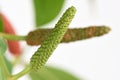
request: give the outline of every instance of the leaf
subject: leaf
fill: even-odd
[[[5,62],[8,69],[11,74],[12,72],[12,70],[13,66],[11,62],[5,57],[4,58]]]
[[[35,13],[36,23],[36,27],[38,27],[43,25],[51,21],[57,16],[61,9],[63,5],[64,1],[65,0],[51,0],[53,1],[49,0],[33,0],[34,2]]]
[[[7,48],[7,47],[6,43],[4,39],[0,38],[0,55],[3,55],[5,52]]]
[[[4,80],[4,76],[2,68],[0,66],[0,80]]]
[[[37,72],[33,71],[29,74],[31,78],[31,80],[58,80],[55,76],[48,72],[50,71],[42,69],[38,71]]]
[[[1,16],[1,13],[0,16],[0,32],[4,31],[3,30],[3,24]]]
[[[58,79],[59,77],[59,80],[80,80],[71,74],[65,71],[55,68],[47,66],[47,69],[52,73],[50,74],[54,74],[54,77],[55,75]]]
[[[32,80],[79,80],[79,79],[67,72],[59,69],[58,68],[54,68],[49,66],[48,68],[48,66],[44,68],[37,72],[32,72],[29,74]]]

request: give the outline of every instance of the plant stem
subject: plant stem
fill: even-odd
[[[31,71],[31,67],[29,66],[26,67],[26,68],[17,74],[10,76],[12,77],[8,80],[16,80],[21,77],[25,75],[26,74]]]
[[[26,40],[26,36],[21,36],[9,34],[0,32],[0,37],[3,37],[4,39],[13,40]]]
[[[6,65],[4,59],[2,55],[0,55],[0,65],[2,68],[6,77],[10,75],[10,74]]]

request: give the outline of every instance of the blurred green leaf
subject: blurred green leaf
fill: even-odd
[[[41,69],[41,70],[36,72],[34,71],[33,71],[29,74],[31,78],[31,80],[60,80],[58,79],[54,76],[54,75],[49,73],[47,70]]]
[[[4,31],[3,30],[3,24],[2,19],[0,14],[0,32]]]
[[[55,75],[53,76],[57,76],[55,77],[59,78],[59,80],[80,80],[71,74],[67,72],[56,68],[46,66],[48,67],[46,68],[50,71],[48,72],[52,72],[50,73]]]
[[[4,80],[4,76],[2,68],[0,66],[0,80]]]
[[[49,68],[48,66],[44,68],[39,71],[36,72],[32,72],[29,74],[32,80],[80,80],[69,73],[62,70],[56,68],[50,67]]]
[[[11,62],[5,57],[4,58],[5,62],[8,69],[11,74],[12,72],[12,70],[13,66]]]
[[[61,9],[63,5],[64,1],[65,0],[33,0],[34,2],[35,13],[36,23],[36,27],[40,27],[40,26],[45,24],[49,22],[55,18],[57,16]]]
[[[2,38],[0,38],[0,55],[3,55],[5,52],[7,48],[7,45],[4,39]]]

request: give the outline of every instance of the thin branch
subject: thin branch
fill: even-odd
[[[17,74],[10,76],[11,77],[7,80],[16,80],[21,77],[30,72],[31,71],[31,67],[29,66],[26,67],[26,68]]]
[[[18,40],[16,41],[21,40],[26,40],[26,36],[21,36],[9,34],[0,32],[0,37],[3,37],[4,39],[13,40]]]

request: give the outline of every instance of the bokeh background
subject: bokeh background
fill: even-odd
[[[60,44],[56,50],[55,50],[53,55],[52,55],[47,63],[47,64],[56,66],[57,67],[61,68],[68,71],[84,80],[120,80],[120,48],[120,35],[119,37],[120,31],[120,1],[118,0],[66,0],[64,6],[62,10],[55,20],[43,26],[46,27],[53,28],[55,24],[64,11],[70,6],[75,6],[77,9],[77,13],[75,17],[70,26],[70,28],[79,27],[84,27],[92,25],[104,25],[108,26],[112,29],[110,33],[101,37],[97,38],[94,38],[86,40],[65,44]],[[0,0],[0,8],[9,19],[11,23],[12,23],[16,30],[17,34],[21,35],[25,35],[30,31],[34,29],[34,18],[33,13],[34,15],[33,9],[33,5],[32,0]],[[24,53],[23,58],[25,62],[29,63],[29,60],[32,55],[36,50],[38,46],[27,46],[25,42],[21,42],[21,43],[24,48]],[[17,65],[14,69],[13,73],[16,73],[24,68],[23,66],[19,65]],[[29,80],[28,76],[25,76],[18,80]],[[8,54],[10,59],[12,56]],[[53,4],[55,4],[54,1]]]

